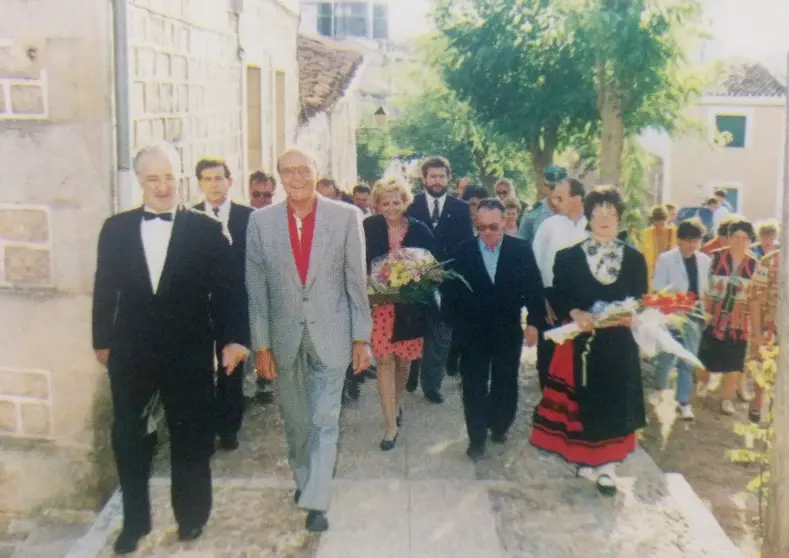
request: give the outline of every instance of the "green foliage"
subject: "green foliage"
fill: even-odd
[[[527,185],[535,183],[529,156],[521,145],[503,138],[495,132],[492,126],[486,124],[463,102],[439,80],[434,79],[422,92],[398,100],[398,117],[391,123],[391,135],[401,159],[416,159],[431,155],[440,155],[446,157],[452,165],[454,178],[468,176],[489,187],[500,177],[506,177],[513,181],[519,193],[526,193]]]
[[[362,124],[356,129],[357,174],[360,180],[372,184],[377,180],[382,177],[390,161],[395,157],[397,152],[392,142],[389,130],[376,126],[373,116],[369,114],[363,116],[361,120]]]

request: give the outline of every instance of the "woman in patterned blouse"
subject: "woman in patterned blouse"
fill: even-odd
[[[741,378],[745,360],[750,327],[750,309],[751,283],[758,262],[750,251],[750,246],[754,239],[753,227],[748,220],[739,217],[728,224],[728,246],[713,253],[709,284],[704,303],[709,322],[702,336],[698,357],[705,366],[706,371],[698,376],[698,395],[705,395],[710,372],[724,374],[721,396],[721,410],[726,414],[734,414],[733,396]],[[741,392],[739,397],[746,399]]]
[[[642,297],[648,290],[647,266],[643,254],[616,238],[625,204],[615,187],[593,189],[584,199],[584,211],[591,229],[591,236],[577,244],[559,251],[554,262],[554,310],[559,320],[575,322],[585,332],[557,347],[551,365],[542,400],[535,411],[531,442],[537,447],[557,454],[578,466],[577,475],[596,483],[601,494],[612,495],[616,492],[614,466],[636,448],[635,431],[646,424],[639,352],[630,328],[632,321],[629,317],[613,327],[594,329],[591,308],[597,302],[607,303]]]

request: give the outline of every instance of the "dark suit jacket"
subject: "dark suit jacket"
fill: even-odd
[[[366,246],[367,270],[369,276],[371,263],[375,259],[389,253],[388,227],[384,215],[372,215],[363,221]],[[403,240],[403,247],[413,247],[426,249],[435,255],[436,249],[436,243],[435,238],[428,226],[417,220],[409,217],[409,228]]]
[[[238,285],[238,290],[235,294],[234,307],[239,320],[243,326],[243,334],[239,342],[246,346],[250,345],[249,322],[249,306],[245,280],[246,248],[247,228],[250,216],[255,208],[231,202],[228,224],[228,228],[232,241],[231,248],[233,255],[233,262],[234,284]],[[201,202],[193,207],[200,211],[205,211],[205,202]]]
[[[498,260],[495,281],[491,281],[484,264],[477,238],[467,241],[457,248],[448,267],[462,275],[471,286],[472,292],[458,280],[446,281],[442,287],[442,313],[446,321],[458,328],[465,329],[521,326],[521,309],[525,306],[528,310],[528,324],[541,329],[545,322],[545,300],[541,276],[532,251],[526,241],[504,234]]]
[[[436,256],[442,261],[448,259],[455,248],[461,243],[474,237],[469,207],[468,203],[448,194],[437,226],[433,230],[430,211],[427,205],[426,192],[420,192],[414,198],[413,202],[409,207],[407,211],[408,216],[419,220],[432,230],[436,240]]]
[[[174,368],[180,373],[213,369],[213,344],[215,340],[224,344],[241,341],[243,332],[232,301],[239,286],[232,272],[232,253],[220,223],[204,214],[181,207],[176,213],[165,263],[156,294],[152,291],[141,235],[142,207],[112,216],[105,221],[100,234],[93,300],[93,345],[95,349],[110,349],[109,371],[111,375],[119,373],[128,376],[147,373],[150,367],[158,371]]]

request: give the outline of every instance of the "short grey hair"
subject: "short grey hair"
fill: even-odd
[[[140,174],[142,162],[145,157],[151,154],[156,153],[164,155],[170,160],[173,172],[176,177],[180,177],[182,173],[181,162],[180,155],[174,146],[167,142],[161,142],[141,148],[136,154],[133,159],[133,169],[136,175]]]
[[[284,150],[279,156],[276,161],[276,168],[278,172],[280,169],[280,163],[283,158],[288,155],[293,154],[299,154],[308,159],[309,165],[317,172],[318,168],[317,161],[316,157],[311,153],[304,149],[296,147],[291,147]]]

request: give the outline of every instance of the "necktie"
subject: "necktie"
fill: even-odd
[[[213,213],[218,219],[219,217],[219,208],[217,207],[215,207],[211,209]]]
[[[147,211],[144,211],[143,217],[145,221],[150,221],[155,219],[159,219],[170,222],[173,220],[173,215],[171,212],[161,213],[155,213]]]
[[[436,197],[434,200],[433,209],[431,220],[434,228],[436,227],[439,221],[440,215],[439,205],[439,201]]]

